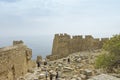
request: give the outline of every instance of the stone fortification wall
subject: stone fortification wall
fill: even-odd
[[[0,80],[15,80],[20,76],[24,75],[26,72],[27,74],[27,72],[30,67],[32,54],[32,50],[22,43],[22,45],[20,40],[20,42],[18,41],[17,40],[17,44],[13,42],[13,46],[6,47],[2,48],[0,48]]]
[[[74,36],[71,37],[70,35],[66,34],[55,34],[54,40],[53,40],[52,55],[47,56],[47,59],[48,57],[51,61],[52,60],[64,57],[72,53],[78,52],[81,51],[87,51],[85,50],[89,51],[97,49],[101,49],[104,42],[110,39],[108,38],[104,38],[100,39],[98,38],[94,38],[90,35],[86,35],[84,39],[82,35]]]
[[[53,43],[52,54],[54,55],[59,54],[61,56],[68,56],[66,55],[70,53],[69,48],[69,46],[70,42],[69,44],[70,40],[70,36],[66,34],[59,34],[61,35],[57,34],[56,33]],[[62,51],[61,52],[61,50],[62,50]]]

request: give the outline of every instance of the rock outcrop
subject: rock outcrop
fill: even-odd
[[[32,66],[33,68],[35,64],[34,63],[31,59],[32,55],[32,50],[25,45],[24,45],[23,41],[13,41],[13,46],[6,47],[2,48],[0,48],[0,80],[16,80],[18,77],[23,75],[27,73],[28,69],[32,68]]]

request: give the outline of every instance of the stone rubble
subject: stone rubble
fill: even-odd
[[[106,74],[102,74],[97,76],[90,78],[92,79],[87,79],[90,80],[120,80],[120,78],[117,78]]]
[[[34,72],[32,68],[29,72],[30,73],[27,73],[24,77],[23,75],[20,79],[19,77],[18,80],[46,80],[45,73],[47,69],[48,73],[52,73],[53,75],[53,80],[55,80],[56,70],[57,70],[59,75],[59,79],[57,80],[120,80],[120,78],[115,77],[115,76],[113,77],[112,75],[104,74],[98,70],[96,70],[92,64],[94,63],[94,59],[96,59],[92,57],[96,57],[92,55],[95,53],[90,52],[92,53],[88,52],[80,52],[78,53],[72,54],[67,57],[60,59],[52,61],[48,61],[48,64],[46,65],[43,64],[39,67],[41,68],[34,68]],[[67,62],[67,59],[70,58],[70,63]],[[51,80],[49,78],[49,76],[48,74],[47,80]]]

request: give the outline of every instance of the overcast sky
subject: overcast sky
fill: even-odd
[[[110,36],[114,34],[119,34],[120,32],[120,0],[0,0],[0,36],[28,36],[43,35],[47,35],[51,34],[52,35],[56,33],[66,33],[74,35],[83,34],[83,35],[87,34],[91,34],[99,37],[104,36]]]

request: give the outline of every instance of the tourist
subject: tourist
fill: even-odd
[[[50,71],[50,80],[52,80],[53,79],[53,75]]]
[[[68,62],[70,65],[70,58],[68,58]]]
[[[47,80],[48,74],[48,72],[47,69],[45,74],[46,80]]]
[[[37,66],[39,69],[40,65],[40,61],[37,61]]]
[[[44,61],[44,65],[47,65],[47,61]]]
[[[55,76],[56,80],[58,80],[58,71],[56,71],[56,78]]]

